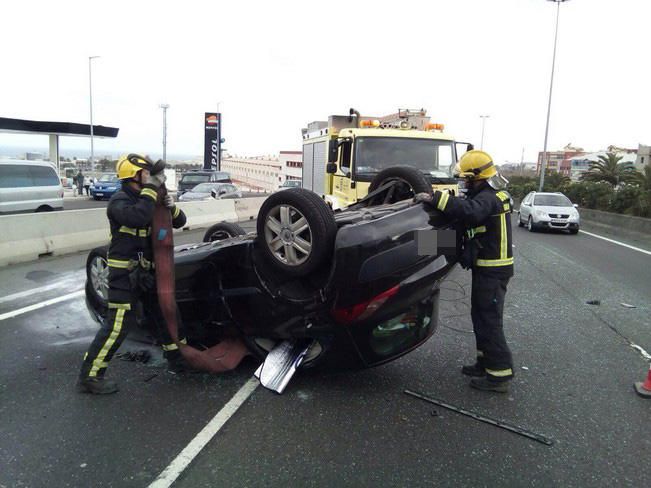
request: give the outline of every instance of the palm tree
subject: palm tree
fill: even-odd
[[[605,181],[615,186],[621,183],[635,181],[635,171],[633,165],[629,162],[619,164],[623,156],[618,156],[614,153],[607,153],[606,156],[601,155],[597,157],[599,161],[591,162],[588,171],[582,175],[581,179],[585,181],[591,181],[596,182]]]

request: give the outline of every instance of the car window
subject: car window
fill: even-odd
[[[16,188],[33,186],[33,181],[28,169],[28,166],[24,165],[0,165],[0,188]]]
[[[106,183],[115,182],[118,180],[117,175],[111,174],[104,174],[100,176],[99,181],[100,182]]]
[[[212,183],[200,183],[190,190],[191,192],[202,193],[208,193],[216,186]]]
[[[58,178],[54,169],[49,167],[43,166],[30,166],[29,171],[33,180],[35,186],[58,186],[60,182]]]
[[[185,174],[181,179],[181,183],[194,183],[196,184],[211,181],[210,176],[211,175],[201,174]]]
[[[547,206],[568,207],[572,205],[569,199],[563,195],[558,194],[556,195],[536,195],[534,201],[534,205]]]

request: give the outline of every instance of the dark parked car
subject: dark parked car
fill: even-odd
[[[452,229],[454,224],[438,211],[412,202],[413,193],[432,187],[415,169],[414,182],[404,182],[404,176],[381,185],[365,199],[342,211],[333,212],[318,195],[308,190],[296,188],[275,193],[266,199],[259,212],[256,233],[247,234],[234,223],[219,223],[208,230],[202,243],[177,246],[175,250],[176,297],[191,342],[209,345],[225,335],[241,337],[253,353],[262,358],[280,341],[287,339],[310,339],[311,345],[302,367],[355,368],[377,365],[397,358],[424,343],[437,328],[440,284],[456,262],[457,249],[438,250],[431,254],[419,252],[418,238],[421,232]],[[106,246],[91,251],[87,261],[86,301],[92,316],[101,323],[106,315]]]
[[[231,179],[229,174],[225,172],[209,170],[193,170],[183,174],[178,184],[177,196],[179,197],[184,193],[201,183],[210,183],[215,182],[232,183]]]

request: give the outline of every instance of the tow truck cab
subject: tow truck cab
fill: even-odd
[[[425,110],[399,110],[398,113],[379,118],[363,117],[351,107],[349,116],[331,115],[327,121],[314,121],[302,130],[303,146],[303,187],[320,194],[334,209],[343,208],[355,203],[366,196],[372,179],[381,171],[392,166],[412,166],[422,171],[431,181],[433,189],[448,189],[458,193],[457,181],[452,177],[452,171],[458,159],[459,150],[457,146],[464,145],[463,152],[472,148],[470,144],[456,142],[453,137],[443,132],[444,126],[430,122]]]

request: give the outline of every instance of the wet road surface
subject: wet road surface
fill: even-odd
[[[632,344],[651,351],[651,256],[589,236],[536,233],[514,228],[516,275],[510,284],[505,312],[506,333],[516,361],[516,375],[509,395],[492,395],[470,389],[460,371],[461,364],[473,361],[474,344],[469,317],[469,273],[456,269],[443,284],[439,330],[427,344],[401,359],[378,368],[338,375],[307,373],[297,375],[282,396],[258,387],[176,480],[173,487],[234,486],[646,486],[651,475],[650,402],[634,395],[632,384],[645,376],[649,361]],[[159,350],[134,339],[126,340],[121,351],[149,349],[154,357],[147,365],[114,359],[108,372],[121,386],[119,394],[100,398],[77,394],[73,389],[81,359],[96,330],[79,296],[0,321],[0,486],[93,486],[138,487],[150,485],[249,379],[258,364],[248,359],[236,371],[220,376],[203,375],[177,376],[166,373]],[[0,268],[0,316],[83,289],[85,253]],[[404,395],[405,388],[544,434],[555,442],[549,447]],[[201,239],[201,231],[180,234],[177,243]],[[586,305],[587,300],[600,300],[600,305]]]

